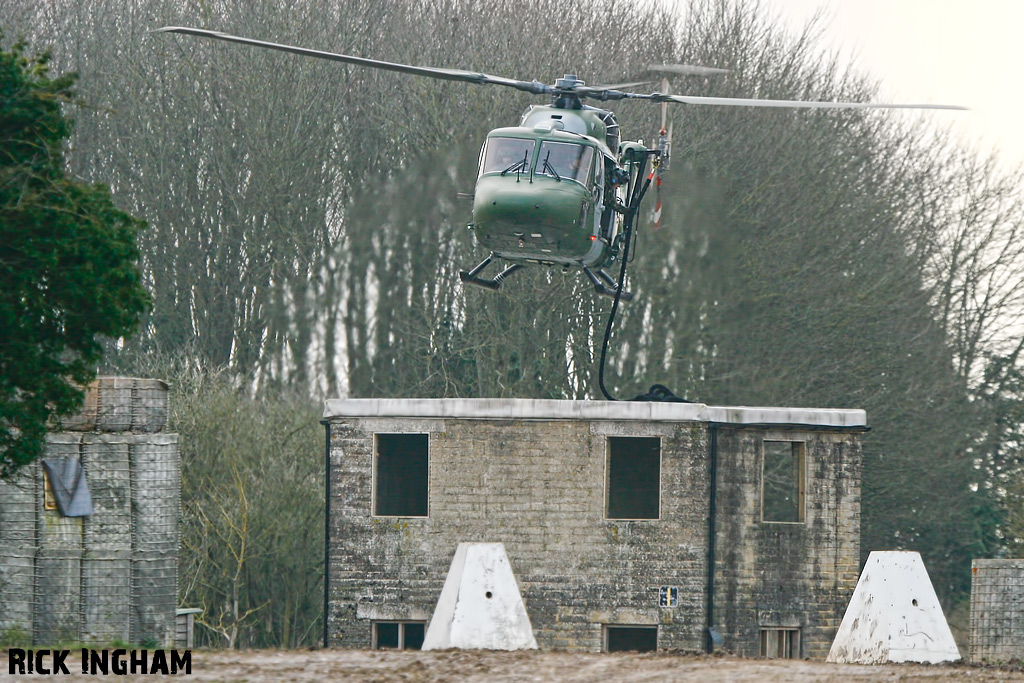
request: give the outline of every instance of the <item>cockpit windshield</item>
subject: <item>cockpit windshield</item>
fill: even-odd
[[[548,141],[544,141],[541,145],[536,172],[563,179],[567,178],[586,184],[592,173],[593,148],[586,145]]]
[[[494,137],[487,140],[480,166],[480,175],[497,172],[504,173],[528,172],[530,166],[535,145],[535,141],[530,139]]]

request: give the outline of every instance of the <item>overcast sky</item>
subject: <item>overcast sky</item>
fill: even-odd
[[[882,82],[881,98],[886,101],[956,104],[971,107],[971,112],[935,113],[937,123],[950,122],[962,140],[984,151],[995,149],[1006,163],[1024,164],[1024,0],[760,0],[764,9],[799,28],[820,8],[826,12],[828,29],[825,42]]]

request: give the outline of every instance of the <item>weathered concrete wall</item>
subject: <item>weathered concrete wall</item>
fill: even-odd
[[[705,530],[707,477],[704,432],[689,425],[522,421],[423,421],[368,419],[332,424],[332,474],[331,643],[346,647],[368,647],[371,619],[427,619],[441,591],[445,575],[459,541],[504,542],[541,648],[592,651],[601,649],[602,623],[662,624],[661,647],[675,649],[697,649],[702,645],[706,543]],[[430,433],[430,515],[426,518],[375,518],[370,516],[373,433],[420,431]],[[663,437],[662,520],[604,520],[605,439],[609,433]],[[667,584],[680,586],[678,607],[658,608],[658,588]]]
[[[745,656],[758,656],[761,628],[800,627],[803,657],[825,658],[856,585],[859,572],[860,502],[860,444],[858,435],[789,430],[720,429],[718,436],[718,474],[715,621],[721,628],[728,649]],[[762,522],[760,507],[761,462],[764,439],[804,442],[806,450],[805,522],[801,523]]]
[[[32,467],[13,483],[0,482],[0,593],[2,605],[0,612],[0,635],[30,637],[33,629],[34,579],[34,566],[37,549],[36,536],[36,511],[35,504],[37,468]]]
[[[94,507],[95,514],[83,519],[85,552],[83,556],[81,594],[83,619],[81,624],[83,639],[90,642],[128,641],[130,610],[125,609],[130,587],[130,566],[132,547],[131,449],[135,436],[130,434],[83,434],[80,459],[86,472]]]
[[[970,623],[970,659],[976,662],[1004,662],[1024,660],[1024,559],[975,559],[972,564],[972,581]]]
[[[89,391],[84,412],[65,421],[68,431],[48,434],[44,457],[78,458],[84,470],[95,513],[86,517],[64,517],[55,509],[46,510],[41,462],[25,467],[14,482],[0,482],[0,588],[4,609],[0,610],[0,637],[20,635],[42,645],[72,642],[108,644],[114,641],[171,645],[174,639],[180,506],[180,470],[177,435],[159,433],[167,418],[167,386],[160,381],[102,377]]]
[[[511,405],[509,419],[403,416],[333,416],[330,404],[331,524],[328,629],[332,646],[357,648],[371,645],[371,620],[428,620],[459,542],[504,542],[541,649],[601,651],[604,625],[659,625],[659,649],[702,650],[706,639],[711,429],[708,421],[627,419],[537,419],[527,406]],[[726,646],[756,655],[759,623],[791,622],[804,628],[808,654],[824,657],[856,581],[859,544],[859,434],[815,431],[784,432],[787,438],[808,441],[808,520],[798,528],[761,530],[752,510],[760,494],[757,446],[769,431],[751,426],[720,437],[716,625],[727,634]],[[429,514],[425,517],[384,518],[372,516],[374,437],[378,433],[429,433]],[[608,436],[655,436],[661,439],[661,510],[657,520],[605,520],[606,452]],[[659,607],[661,586],[678,587],[678,605]],[[417,410],[392,399],[387,406],[402,415]],[[753,543],[749,552],[734,544]],[[682,415],[698,415],[695,407]]]

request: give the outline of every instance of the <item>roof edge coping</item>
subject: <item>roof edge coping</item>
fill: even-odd
[[[325,401],[324,418],[439,418],[509,420],[517,419],[556,420],[621,420],[683,422],[704,422],[743,425],[804,425],[818,427],[861,428],[867,427],[866,411],[859,409],[831,409],[779,407],[711,406],[701,403],[688,403],[495,398],[345,398]]]

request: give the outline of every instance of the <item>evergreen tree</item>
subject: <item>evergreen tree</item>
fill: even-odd
[[[0,54],[0,475],[8,476],[41,454],[49,421],[77,410],[83,397],[82,387],[92,380],[102,355],[101,337],[121,337],[133,331],[148,302],[137,265],[136,237],[145,223],[116,208],[106,186],[83,183],[65,174],[64,147],[73,127],[62,108],[75,102],[75,74],[50,77],[47,54],[28,55],[22,42]]]

